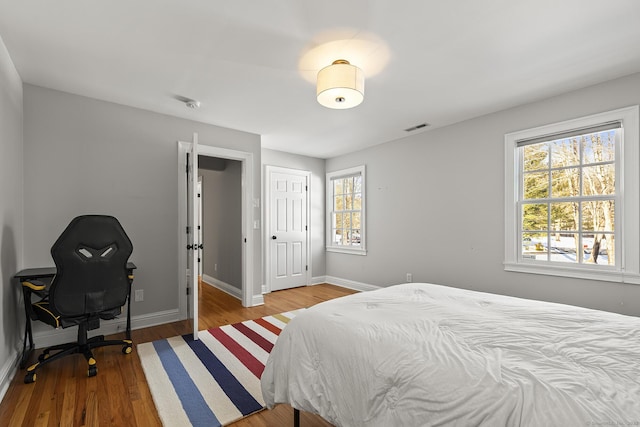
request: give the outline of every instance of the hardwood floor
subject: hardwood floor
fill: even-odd
[[[136,350],[131,355],[123,355],[118,345],[94,350],[98,368],[98,375],[89,379],[86,375],[87,365],[82,355],[68,356],[40,369],[35,384],[23,384],[24,370],[18,371],[0,405],[0,426],[76,426],[153,427],[162,425],[152,399]],[[350,294],[356,291],[326,284],[280,291],[265,295],[265,304],[257,307],[243,308],[240,301],[206,284],[201,286],[199,329],[205,329],[311,306],[320,302]],[[293,425],[293,411],[289,405],[278,405],[273,411],[265,410],[234,423],[233,427],[284,427]],[[190,325],[184,321],[131,331],[134,345],[187,333]],[[319,417],[301,412],[301,426],[306,427],[326,427],[331,426]],[[38,351],[31,355],[35,362]]]

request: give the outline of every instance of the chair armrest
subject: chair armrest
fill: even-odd
[[[29,279],[21,282],[23,289],[29,293],[29,294],[33,293],[43,298],[48,295],[47,283],[36,279]]]
[[[33,320],[37,320],[37,316],[33,309],[31,296],[34,294],[39,297],[41,302],[48,300],[48,283],[46,282],[35,279],[26,279],[21,282],[22,286],[25,309],[28,316]]]

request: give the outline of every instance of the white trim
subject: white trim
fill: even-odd
[[[210,276],[203,273],[202,278],[202,283],[208,286],[214,287],[240,300],[242,296],[241,290],[234,286]]]
[[[253,153],[233,150],[219,147],[198,144],[198,154],[206,156],[242,161],[242,238],[247,240],[242,247],[243,282],[242,287],[242,305],[246,307],[253,306],[256,295],[254,295],[254,259],[253,220],[254,216],[253,201],[254,188],[253,179]],[[186,180],[184,175],[186,166],[185,159],[187,150],[191,146],[191,142],[178,141],[178,207],[179,211],[178,220],[178,285],[179,310],[183,319],[187,319],[187,304],[186,283],[184,273],[187,267],[184,252],[187,243],[185,229],[186,223]]]
[[[348,254],[355,255],[366,256],[368,252],[364,249],[355,248],[349,247],[327,246],[326,247],[326,251],[329,252]],[[329,240],[332,237],[328,237]],[[362,233],[361,231],[361,235],[362,237]],[[362,227],[361,230],[363,229]]]
[[[504,254],[504,270],[509,271],[580,278],[587,279],[640,284],[640,124],[639,105],[628,107],[534,128],[506,134],[504,150],[505,166],[505,195],[504,218],[505,229]],[[617,191],[616,205],[621,207],[623,213],[620,218],[616,218],[616,235],[620,237],[616,243],[621,243],[620,256],[621,263],[613,268],[606,266],[600,267],[588,265],[558,265],[551,263],[540,264],[518,260],[519,248],[518,240],[519,224],[518,214],[515,208],[518,198],[519,181],[517,141],[582,128],[596,124],[621,120],[623,133],[622,144],[618,152],[620,157],[617,167],[622,178]]]
[[[314,286],[320,284],[327,283],[326,280],[326,276],[319,276],[315,277],[312,277],[311,282],[309,285],[310,286]]]
[[[341,278],[330,276],[325,276],[325,280],[321,283],[326,283],[342,287],[359,291],[370,291],[380,289],[382,288],[379,286],[373,285]]]
[[[271,254],[270,236],[271,204],[271,173],[280,173],[305,177],[307,182],[306,201],[306,223],[307,227],[306,234],[306,260],[307,270],[305,276],[305,286],[310,284],[312,269],[311,234],[311,206],[310,202],[312,189],[311,184],[311,172],[307,170],[303,170],[287,168],[269,165],[265,165],[263,186],[264,190],[263,205],[263,240],[265,243],[263,248],[264,256],[263,270],[265,271],[265,283],[263,286],[263,294],[271,292],[271,264],[270,260]]]
[[[10,354],[3,366],[0,369],[0,402],[3,400],[13,379],[17,373],[21,357],[21,352],[17,351],[12,354]]]
[[[251,301],[252,305],[252,307],[255,306],[264,305],[264,296],[262,295],[254,295]]]
[[[596,280],[611,282],[618,282],[625,283],[640,284],[640,275],[636,274],[626,274],[619,271],[607,271],[584,268],[574,268],[557,265],[546,265],[543,267],[529,263],[504,263],[504,270],[506,271],[535,274],[570,277],[579,279]]]
[[[326,222],[325,249],[327,252],[331,252],[358,255],[367,255],[366,243],[367,239],[366,226],[366,202],[367,198],[366,189],[366,165],[358,166],[326,173],[326,180],[325,184],[326,196],[325,212]],[[360,234],[361,238],[360,247],[333,245],[332,226],[332,215],[331,215],[333,203],[332,180],[345,176],[359,175],[363,178],[361,186],[362,194],[361,217],[361,223]]]

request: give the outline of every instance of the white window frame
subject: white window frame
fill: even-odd
[[[365,165],[355,167],[327,173],[326,176],[326,252],[332,252],[360,255],[366,255],[366,182]],[[359,174],[362,178],[362,184],[361,188],[362,192],[361,212],[360,247],[334,245],[332,237],[332,230],[333,196],[333,180],[342,177],[355,176]]]
[[[505,139],[505,243],[504,270],[509,271],[628,283],[640,284],[640,126],[639,105],[628,107],[580,118],[506,134]],[[614,121],[621,121],[621,143],[616,155],[616,177],[620,177],[616,184],[616,242],[620,242],[620,264],[616,263],[615,267],[584,264],[571,264],[544,262],[528,262],[521,257],[520,227],[521,215],[518,208],[521,181],[520,176],[518,142],[591,127]]]

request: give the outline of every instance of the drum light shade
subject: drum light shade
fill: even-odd
[[[336,60],[330,65],[320,70],[317,76],[317,99],[320,104],[328,108],[337,109],[346,109],[354,107],[362,103],[364,96],[364,75],[361,69],[351,64],[345,60]]]

